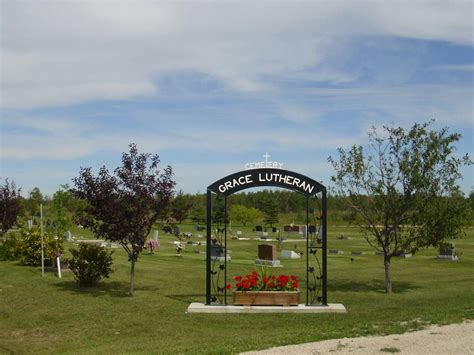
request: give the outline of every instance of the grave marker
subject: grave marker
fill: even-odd
[[[259,245],[258,246],[258,257],[256,260],[256,264],[259,265],[280,266],[280,260],[277,260],[277,252],[276,247],[275,245],[265,244],[261,244]]]

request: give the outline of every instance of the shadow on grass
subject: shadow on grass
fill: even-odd
[[[381,293],[385,294],[385,286],[383,280],[375,279],[365,282],[360,281],[342,280],[330,280],[330,286],[328,287],[330,291],[347,292],[374,292]],[[393,288],[394,292],[399,293],[403,293],[412,290],[421,288],[410,282],[401,282],[393,281]]]
[[[189,303],[198,302],[204,302],[206,298],[206,294],[177,294],[173,295],[166,295],[165,297],[181,302],[189,304]]]
[[[124,298],[129,297],[128,293],[130,286],[129,282],[121,281],[107,281],[99,282],[96,286],[88,287],[80,287],[76,282],[72,281],[66,281],[55,284],[58,289],[75,293],[86,295],[93,297],[108,296],[120,298]],[[155,292],[159,289],[155,287],[135,287],[134,292],[146,291],[151,291]]]

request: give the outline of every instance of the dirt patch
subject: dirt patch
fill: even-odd
[[[271,348],[266,350],[242,353],[247,355],[256,354],[342,354],[385,354],[389,353],[412,354],[474,354],[474,322],[469,321],[459,324],[454,324],[443,326],[430,326],[425,329],[401,334],[382,336],[350,338],[336,339],[318,342],[309,343]]]

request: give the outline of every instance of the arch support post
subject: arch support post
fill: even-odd
[[[322,264],[323,262],[322,269],[322,304],[327,306],[327,246],[327,192],[325,188],[322,192],[322,260]]]
[[[212,218],[212,192],[208,188],[207,192],[206,215],[206,274],[206,305],[211,305],[211,252],[212,236],[211,232]]]

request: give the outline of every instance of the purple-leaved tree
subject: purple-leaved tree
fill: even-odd
[[[160,161],[158,155],[139,153],[134,143],[129,145],[131,151],[122,154],[122,165],[114,170],[114,175],[111,175],[105,166],[100,169],[98,176],[93,175],[90,168],[81,168],[79,177],[73,179],[74,186],[71,190],[76,197],[87,201],[88,203],[79,217],[81,224],[93,231],[96,237],[119,243],[128,254],[131,263],[130,284],[130,297],[134,291],[134,280],[135,264],[141,251],[144,249],[147,236],[162,210],[166,209],[173,195],[175,183],[172,179],[172,169],[169,165],[160,172],[158,165]]]
[[[8,179],[5,179],[5,183],[0,186],[0,235],[7,232],[14,224],[21,209],[20,204],[20,189],[17,190],[14,182],[9,182]]]

